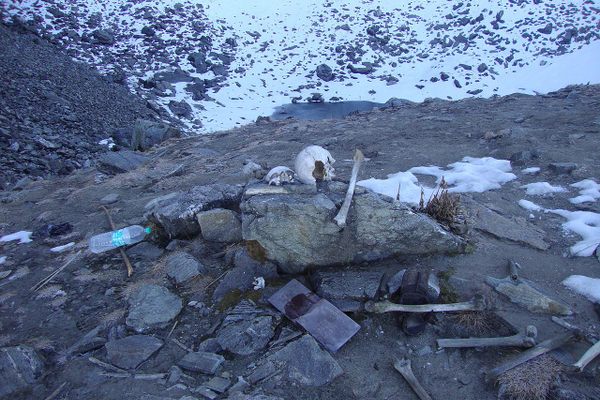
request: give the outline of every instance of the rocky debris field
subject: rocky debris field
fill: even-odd
[[[62,177],[25,183],[17,190],[0,192],[0,397],[13,399],[52,398],[155,399],[364,399],[417,398],[404,378],[407,359],[417,380],[433,398],[506,399],[528,393],[526,398],[591,399],[599,398],[600,369],[597,359],[579,373],[570,368],[598,337],[598,304],[561,284],[572,275],[599,278],[597,253],[583,258],[569,255],[569,247],[582,238],[562,230],[562,216],[523,208],[520,202],[526,198],[544,208],[586,212],[592,224],[600,209],[598,201],[569,202],[579,191],[570,184],[587,179],[599,180],[600,86],[571,86],[544,96],[517,95],[456,101],[432,100],[325,121],[265,121],[210,136],[174,138],[143,153],[143,163],[130,162],[141,153],[130,150],[109,153],[129,162],[128,169],[107,169],[100,163]],[[491,191],[459,194],[467,230],[436,221],[409,204],[357,188],[346,228],[340,231],[332,221],[344,197],[356,147],[366,156],[358,179],[379,178],[418,166],[447,165],[468,156],[508,160],[514,179]],[[439,278],[442,303],[466,302],[481,294],[493,308],[483,313],[439,313],[427,319],[423,334],[406,336],[395,313],[375,314],[364,302],[384,300],[398,287],[398,271],[409,268],[432,272]],[[301,318],[311,313],[302,304],[279,311],[268,300],[293,279],[345,312],[361,328],[337,352],[329,352],[320,335]],[[494,380],[493,369],[525,351],[515,347],[439,348],[438,338],[516,336],[531,325],[537,327],[536,343],[558,338],[569,343]],[[270,168],[280,165],[294,166],[294,157],[309,143],[326,147],[335,159],[336,178],[327,185],[268,186],[261,179]],[[119,251],[92,255],[87,249],[87,238],[110,229],[102,205],[108,208],[117,227],[139,224],[153,227],[152,237],[125,250],[135,270],[129,278]],[[507,267],[509,258],[522,266],[517,275],[552,299],[534,307],[523,298],[511,302],[497,281],[516,271]],[[552,321],[551,314],[581,329],[584,340],[573,341],[565,328]],[[566,191],[529,191],[542,181],[563,187]],[[420,175],[424,186],[436,185]]]
[[[308,3],[289,1],[258,5],[250,2],[231,12],[228,1],[205,4],[193,0],[132,2],[108,1],[99,4],[86,0],[68,1],[53,0],[41,2],[7,2],[2,18],[9,21],[15,18],[62,48],[75,59],[96,67],[101,73],[126,83],[128,88],[172,116],[180,118],[197,132],[211,132],[247,123],[262,115],[270,115],[274,107],[297,100],[311,99],[314,91],[327,101],[368,100],[382,103],[399,93],[413,101],[434,97],[462,98],[480,95],[508,94],[517,90],[532,93],[541,88],[527,86],[537,77],[529,68],[531,79],[521,79],[523,87],[510,85],[514,74],[531,67],[542,67],[599,40],[599,9],[593,1],[493,1],[444,3],[412,1],[377,5],[370,2],[340,4],[316,1]],[[562,82],[565,74],[585,71],[585,65],[575,65],[554,77]]]
[[[18,24],[5,25],[0,23],[0,73],[3,77],[0,83],[0,172],[0,188],[19,187],[28,181],[42,178],[52,175],[65,175],[77,169],[89,167],[96,164],[97,159],[107,153],[110,144],[143,150],[169,137],[181,135],[178,122],[146,102],[131,95],[125,85],[123,76],[102,76],[88,65],[74,61],[45,39],[28,31],[28,27]],[[99,144],[110,137],[111,141]]]

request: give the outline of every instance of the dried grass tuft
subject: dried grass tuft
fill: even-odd
[[[520,366],[510,370],[501,375],[498,380],[502,397],[514,400],[545,400],[548,396],[551,390],[556,384],[560,374],[563,370],[563,366],[555,360],[550,355],[542,355]]]
[[[424,193],[422,190],[419,206],[419,210],[426,213],[438,221],[446,223],[452,223],[456,221],[461,214],[460,205],[460,200],[458,196],[448,193],[447,184],[443,176],[436,192],[431,197],[425,206],[424,203]]]

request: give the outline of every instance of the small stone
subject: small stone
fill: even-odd
[[[223,349],[219,342],[216,338],[208,338],[202,342],[198,345],[197,350],[200,351],[212,353],[219,353],[223,351]]]
[[[184,369],[196,372],[200,372],[206,374],[210,374],[214,375],[225,360],[224,357],[217,354],[205,352],[193,352],[186,354],[183,359],[178,362],[179,366]]]
[[[179,313],[183,306],[181,299],[166,288],[158,285],[149,284],[143,286],[129,298],[129,312],[126,321],[127,326],[140,334],[155,328],[162,328],[168,325]]]
[[[170,385],[173,385],[177,383],[180,379],[183,373],[181,369],[179,367],[175,366],[171,366],[169,370],[169,375],[167,379],[167,383]]]
[[[203,397],[201,398],[212,400],[216,399],[219,395],[219,394],[204,386],[200,386],[194,389],[193,388],[193,392],[198,394]]]
[[[101,29],[103,30],[97,30],[93,32],[93,36],[100,44],[111,45],[115,43],[115,40],[114,35],[111,31]]]
[[[330,81],[334,79],[334,76],[331,68],[326,64],[320,64],[316,69],[316,75],[321,79],[326,82]]]
[[[418,356],[425,356],[433,353],[431,346],[427,345],[417,350],[415,353]]]
[[[316,293],[321,297],[329,301],[342,311],[346,312],[359,311],[366,300],[374,300],[379,291],[382,279],[384,275],[382,271],[363,270],[353,270],[355,271],[344,270],[328,271],[317,271],[312,276],[312,281],[314,285]]]
[[[111,193],[105,196],[100,200],[101,204],[107,205],[112,204],[118,201],[120,197],[119,194],[113,193]]]
[[[210,210],[198,213],[197,217],[201,232],[203,238],[208,241],[228,243],[234,243],[242,240],[242,228],[240,219],[237,213],[231,210],[220,208]]]
[[[149,242],[143,242],[139,243],[128,249],[126,252],[128,256],[134,259],[144,260],[149,261],[155,261],[163,254],[163,250],[159,247]]]
[[[481,73],[485,72],[488,68],[488,67],[485,63],[481,63],[477,68],[478,72]]]
[[[263,311],[247,301],[242,301],[230,312],[224,320],[221,328],[218,332],[216,338],[221,347],[225,350],[238,355],[248,355],[256,352],[264,348],[274,335],[273,317],[269,315],[264,315]]]
[[[139,335],[134,335],[106,343],[107,357],[109,362],[119,367],[126,369],[134,369],[150,357],[163,346],[163,342],[153,336]]]
[[[43,373],[44,367],[35,350],[27,346],[22,346],[0,348],[0,397],[6,398],[21,391],[26,389],[37,381]]]
[[[177,283],[179,284],[193,278],[206,271],[205,267],[201,263],[197,261],[195,257],[185,252],[180,251],[169,256],[166,261],[166,269],[167,275]]]
[[[316,387],[326,385],[342,374],[343,370],[327,351],[321,349],[317,342],[310,335],[304,335],[302,338],[290,343],[267,359],[271,362],[282,366],[277,369],[290,381],[298,384]]]
[[[578,167],[577,163],[567,162],[565,163],[553,163],[549,164],[549,168],[553,173],[558,174],[569,174],[576,170]]]
[[[228,389],[231,384],[229,380],[225,378],[221,377],[213,377],[207,382],[205,384],[206,387],[218,393],[223,393]]]

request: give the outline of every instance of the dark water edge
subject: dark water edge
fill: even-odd
[[[311,120],[338,119],[342,118],[354,112],[366,112],[378,108],[383,107],[385,103],[379,103],[367,101],[342,101],[344,102],[322,103],[305,103],[287,104],[276,107],[274,112],[270,118],[274,120],[281,120],[289,118],[293,118],[301,120]]]

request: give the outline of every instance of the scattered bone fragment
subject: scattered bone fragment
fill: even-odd
[[[519,265],[513,261],[509,261],[509,275],[502,279],[487,276],[485,282],[498,292],[506,296],[514,303],[524,307],[531,312],[564,315],[571,315],[572,311],[567,304],[556,300],[548,296],[538,289],[534,283],[522,278],[518,276]]]
[[[350,207],[355,188],[359,170],[361,165],[364,160],[364,156],[362,152],[356,148],[354,156],[354,164],[352,170],[350,182],[347,191],[344,201],[338,213],[334,219],[336,223],[340,228],[344,228],[346,224],[347,217]]]
[[[285,166],[276,166],[270,170],[264,178],[266,182],[270,185],[280,186],[286,184],[293,183],[295,180],[295,175],[294,171],[289,168]]]
[[[483,338],[450,339],[438,339],[437,344],[439,348],[457,348],[480,347],[522,347],[529,348],[535,345],[535,339],[537,336],[537,328],[531,325],[526,328],[526,331],[510,336],[505,337]]]
[[[396,312],[421,313],[434,312],[446,312],[469,311],[479,311],[487,309],[489,307],[481,296],[477,296],[471,300],[466,302],[443,304],[432,304],[414,305],[398,304],[387,301],[375,302],[369,302],[365,303],[365,311],[377,313]]]
[[[584,371],[583,370],[586,366],[600,354],[600,341],[590,347],[573,366],[580,371]]]
[[[421,400],[433,400],[421,385],[415,376],[413,372],[411,367],[411,363],[409,359],[397,359],[394,363],[394,367],[403,377],[406,380],[413,390]]]
[[[571,332],[554,337],[542,342],[493,368],[487,374],[487,378],[495,382],[501,374],[537,357],[560,347],[579,336]]]

